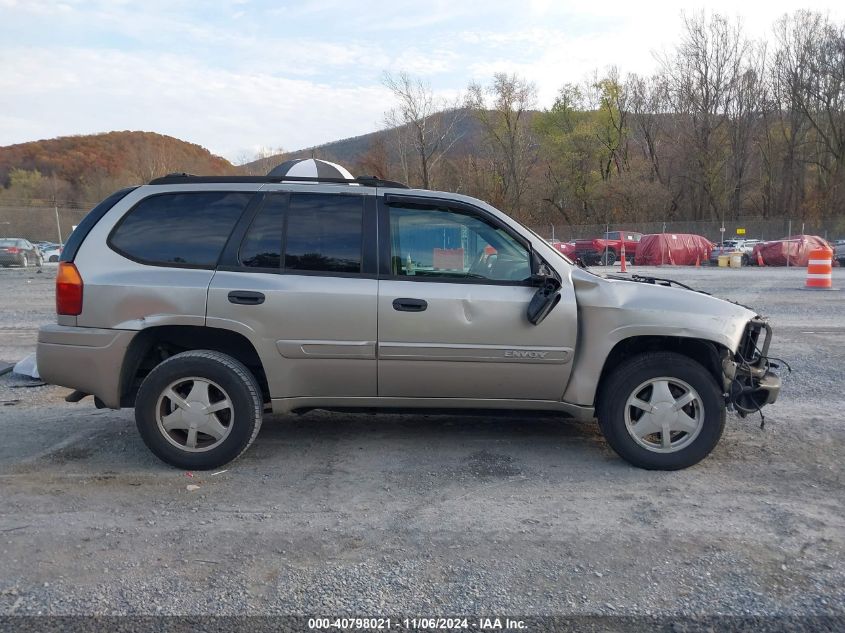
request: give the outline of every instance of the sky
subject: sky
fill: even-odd
[[[539,107],[549,107],[563,83],[580,81],[615,64],[622,73],[651,74],[658,66],[657,58],[677,43],[683,14],[704,10],[740,19],[749,35],[769,38],[774,20],[801,7],[822,11],[842,21],[845,3],[824,1],[736,0],[687,3],[676,1],[461,0],[387,1],[300,0],[296,2],[245,0],[87,0],[0,0],[0,146],[58,136],[121,130],[155,131],[200,144],[236,163],[252,159],[262,148],[295,150],[384,128],[384,113],[396,104],[382,82],[384,73],[403,71],[426,80],[442,99],[458,99],[470,81],[487,84],[495,72],[517,73],[537,84]]]

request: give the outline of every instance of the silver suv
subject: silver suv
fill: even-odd
[[[746,415],[775,400],[781,382],[768,368],[769,325],[747,308],[656,278],[604,278],[579,267],[531,231],[482,201],[456,194],[411,189],[365,176],[350,181],[324,178],[197,177],[180,174],[115,193],[93,209],[74,232],[63,250],[56,284],[58,323],[40,329],[37,362],[44,380],[74,389],[70,402],[93,394],[97,407],[133,407],[141,438],[160,459],[182,469],[216,468],[238,457],[257,436],[264,411],[285,414],[313,409],[496,410],[545,411],[588,421],[596,417],[609,444],[630,463],[649,469],[680,469],[699,462],[714,448],[724,429],[726,407]]]

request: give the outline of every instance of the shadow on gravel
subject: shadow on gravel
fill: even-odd
[[[517,459],[537,461],[537,465],[594,461],[598,465],[607,459],[607,449],[596,425],[550,416],[483,416],[368,414],[334,413],[315,411],[300,415],[285,416],[267,415],[258,438],[246,453],[228,468],[273,472],[281,468],[314,467],[318,462],[343,461],[353,456],[346,452],[354,450],[357,458],[372,460],[373,468],[381,469],[391,465],[412,470],[424,467],[424,463],[441,463],[451,471],[480,478],[511,477],[524,472]],[[171,473],[175,471],[150,454],[137,433],[130,412],[109,412],[96,421],[86,414],[85,428],[70,432],[62,439],[57,437],[54,444],[29,455],[20,453],[3,461],[14,472],[54,471],[55,476],[66,472],[134,474]],[[62,421],[64,429],[72,428],[74,415]],[[43,432],[57,422],[37,422]]]

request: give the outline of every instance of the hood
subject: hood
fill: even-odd
[[[689,289],[618,279],[600,277],[581,269],[573,269],[571,276],[582,318],[600,321],[609,339],[619,340],[633,336],[676,336],[709,340],[735,351],[738,347],[748,321],[757,316],[755,312],[743,306]]]

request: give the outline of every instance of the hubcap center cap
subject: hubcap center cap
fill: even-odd
[[[183,409],[183,414],[185,421],[189,424],[191,428],[197,428],[207,418],[207,414],[204,411],[206,406],[204,403],[193,401],[187,401],[187,409]]]

